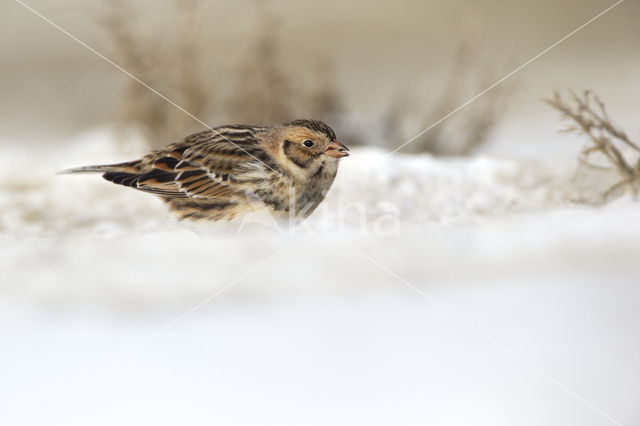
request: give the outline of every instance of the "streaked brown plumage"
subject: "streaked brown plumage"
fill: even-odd
[[[160,196],[180,219],[203,220],[227,220],[238,219],[255,209],[256,201],[277,219],[304,218],[311,214],[324,198],[336,175],[339,158],[348,155],[346,147],[338,142],[335,133],[324,123],[314,120],[296,120],[289,123],[268,127],[240,125],[223,126],[190,135],[182,140],[150,153],[138,160],[116,164],[82,167],[68,170],[62,173],[101,172],[106,180]]]

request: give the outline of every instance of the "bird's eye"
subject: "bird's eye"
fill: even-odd
[[[312,147],[314,143],[312,140],[305,140],[303,143],[304,146],[308,147]]]

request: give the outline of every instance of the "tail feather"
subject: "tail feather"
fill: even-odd
[[[119,163],[115,164],[105,165],[95,165],[73,168],[57,172],[57,174],[67,174],[90,173],[122,172],[136,173],[139,172],[138,168],[136,166],[138,165],[138,161],[133,161],[131,162]]]
[[[88,173],[98,173],[105,172],[110,170],[109,166],[105,165],[96,165],[92,166],[87,166],[68,169],[57,172],[57,174],[67,174]]]

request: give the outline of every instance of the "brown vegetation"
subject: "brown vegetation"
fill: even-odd
[[[494,83],[498,78],[494,68],[484,62],[480,49],[468,43],[462,43],[454,59],[450,74],[444,88],[429,108],[425,118],[416,118],[416,102],[407,102],[407,96],[399,97],[391,103],[383,122],[385,127],[385,135],[391,147],[399,146],[403,140],[407,140],[416,132],[415,125],[406,127],[405,123],[409,119],[424,129],[441,119],[461,105],[469,98]],[[511,82],[505,82],[482,95],[468,107],[458,112],[405,146],[402,151],[415,153],[426,152],[436,155],[468,155],[476,151],[487,142],[503,114],[515,84]],[[426,100],[422,100],[417,104],[425,104]],[[407,127],[412,127],[411,132],[406,131]]]
[[[294,114],[292,78],[284,67],[278,38],[276,20],[269,15],[263,14],[260,18],[252,45],[242,58],[237,67],[236,79],[232,95],[228,102],[228,110],[233,122],[266,125],[289,121],[295,118]]]
[[[170,29],[172,42],[164,43],[155,36],[147,37],[141,33],[136,25],[136,11],[130,8],[127,2],[120,0],[113,0],[100,19],[113,43],[116,62],[136,77],[197,117],[205,119],[210,115],[215,104],[215,93],[211,83],[213,79],[208,75],[207,56],[201,53],[206,49],[198,31],[198,4],[193,0],[183,1],[174,3],[177,18],[175,27]],[[139,131],[151,145],[158,146],[184,135],[188,131],[200,129],[202,125],[133,79],[127,78],[123,86],[118,119],[123,129]]]
[[[617,181],[602,193],[598,201],[605,202],[622,195],[628,189],[636,199],[640,191],[640,146],[629,138],[625,131],[614,124],[609,116],[604,103],[592,92],[586,91],[580,96],[571,91],[565,98],[557,90],[552,97],[544,101],[560,112],[563,119],[572,123],[562,132],[574,132],[587,136],[590,143],[584,147],[579,158],[579,164],[587,168],[602,171],[614,171],[618,176]]]
[[[122,1],[115,0],[101,21],[113,42],[115,59],[122,67],[202,121],[212,124],[226,122],[253,124],[270,124],[290,121],[297,118],[315,118],[332,122],[342,107],[341,95],[332,77],[331,63],[321,57],[313,70],[305,70],[300,75],[316,75],[312,81],[300,81],[283,58],[276,19],[265,12],[261,12],[250,47],[241,53],[231,78],[221,79],[213,75],[209,61],[216,56],[208,47],[211,36],[198,20],[199,4],[194,0],[174,2],[177,19],[176,28],[164,30],[168,40],[163,44],[153,37],[146,37],[135,27],[136,16]],[[160,146],[202,128],[202,124],[132,79],[126,79],[120,101],[119,122],[122,128],[137,130],[153,146]],[[220,95],[218,91],[228,86],[232,88],[229,96]]]
[[[373,118],[367,123],[354,122],[345,111],[343,95],[334,78],[333,63],[321,55],[313,64],[289,63],[287,52],[282,52],[278,21],[264,9],[259,14],[247,49],[239,49],[234,72],[214,76],[211,64],[216,55],[211,50],[211,35],[199,18],[201,4],[193,0],[173,2],[176,19],[175,25],[149,36],[142,32],[130,4],[122,0],[114,0],[101,20],[113,43],[115,59],[122,67],[199,119],[212,125],[226,123],[269,124],[284,122],[299,118],[314,118],[328,122],[348,145],[362,144],[364,138],[381,139],[386,146],[395,148],[421,128],[427,127],[447,114],[464,102],[470,92],[474,94],[495,81],[493,68],[484,62],[478,50],[464,43],[455,59],[447,83],[435,102],[424,99],[408,101],[406,96],[396,96],[382,118]],[[405,148],[405,152],[429,152],[436,155],[469,155],[486,143],[503,112],[513,85],[503,84],[482,96],[472,106],[464,109],[415,140]],[[163,145],[202,128],[202,124],[132,79],[125,79],[120,103],[119,120],[122,129],[138,131],[154,148]],[[362,131],[362,126],[382,132],[376,136]]]

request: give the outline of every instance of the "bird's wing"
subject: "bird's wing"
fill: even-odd
[[[149,154],[127,170],[108,171],[103,175],[107,180],[168,198],[190,198],[204,201],[213,200],[230,199],[243,193],[244,189],[258,178],[263,178],[273,167],[277,167],[260,145],[256,128],[245,126],[230,126],[191,135],[181,141]]]

